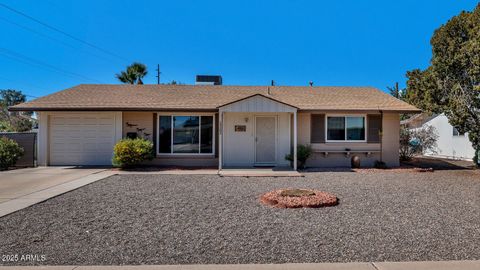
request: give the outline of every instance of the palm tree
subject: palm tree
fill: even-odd
[[[142,78],[148,74],[146,65],[145,65],[141,63],[135,62],[128,66],[127,66],[126,70],[122,71],[118,74],[116,74],[116,78],[123,83],[128,84],[143,84]]]

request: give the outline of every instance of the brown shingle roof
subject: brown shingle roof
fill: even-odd
[[[14,106],[9,109],[19,111],[28,110],[32,111],[79,110],[195,110],[216,111],[219,106],[257,94],[261,94],[284,103],[297,107],[301,110],[377,110],[407,112],[419,112],[420,110],[375,88],[369,87],[317,87],[277,86],[225,86],[203,85],[132,85],[82,84],[32,101]]]

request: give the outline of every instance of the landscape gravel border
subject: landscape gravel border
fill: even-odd
[[[47,264],[52,265],[207,264],[336,262],[405,261],[468,260],[480,259],[480,179],[474,171],[457,170],[428,173],[379,173],[331,172],[307,173],[301,178],[259,178],[221,177],[210,175],[116,175],[0,218],[0,254],[32,254],[45,255],[45,262],[0,262],[5,265]],[[282,188],[286,186],[321,190],[337,195],[342,201],[337,207],[317,208],[281,209],[264,206],[258,202],[259,196],[267,191]]]

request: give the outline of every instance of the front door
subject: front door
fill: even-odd
[[[276,117],[272,116],[257,116],[255,119],[255,158],[255,165],[275,165],[276,161]]]

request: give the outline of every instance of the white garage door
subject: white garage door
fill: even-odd
[[[70,113],[66,114],[52,114],[50,117],[50,151],[49,155],[50,159],[50,165],[111,165],[112,152],[115,141],[115,117],[114,113]]]

